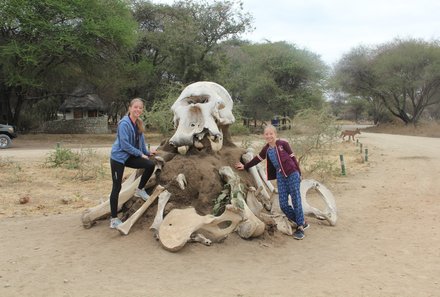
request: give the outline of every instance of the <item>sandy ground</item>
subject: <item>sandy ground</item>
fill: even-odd
[[[299,241],[280,235],[244,241],[233,234],[222,243],[208,247],[196,244],[187,244],[179,253],[170,253],[161,248],[146,226],[136,225],[128,236],[122,236],[116,231],[109,229],[106,220],[87,230],[82,227],[79,212],[39,215],[0,215],[0,296],[233,296],[237,297],[260,296],[440,296],[440,226],[439,213],[440,139],[386,134],[363,133],[360,137],[362,143],[369,148],[369,159],[366,170],[353,171],[347,163],[347,176],[338,178],[331,188],[336,199],[339,216],[337,226],[332,227],[315,219],[309,219],[311,227],[306,232],[306,239]],[[0,152],[0,157],[41,159],[45,151],[38,152],[34,149],[17,147]],[[95,190],[102,194],[108,190],[104,188]]]

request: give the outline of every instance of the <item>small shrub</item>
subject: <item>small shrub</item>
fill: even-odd
[[[91,149],[82,150],[82,148],[78,154],[79,158],[79,166],[77,169],[77,173],[75,178],[83,181],[96,179],[105,175],[105,171],[95,151]]]
[[[304,110],[297,114],[294,120],[294,129],[283,131],[282,135],[289,141],[303,169],[312,175],[316,175],[322,180],[329,176],[333,176],[337,172],[336,161],[328,160],[329,152],[337,141],[340,131],[335,118],[325,109],[320,110]]]
[[[79,152],[74,152],[70,149],[62,147],[58,145],[54,152],[50,153],[46,160],[46,166],[53,168],[58,167],[76,171],[74,178],[83,181],[95,179],[101,177],[105,175],[105,171],[100,160],[97,155],[95,150],[89,149],[80,149]]]
[[[143,113],[142,118],[145,124],[152,129],[159,131],[162,135],[167,136],[171,135],[174,127],[173,120],[173,114],[170,108],[175,101],[178,97],[180,92],[180,86],[168,86],[168,88],[164,91],[163,95],[164,99],[156,101],[151,107],[151,110]]]
[[[334,160],[327,160],[323,158],[319,158],[321,159],[316,160],[310,164],[311,165],[307,167],[307,171],[312,175],[316,175],[321,181],[325,181],[329,176],[334,176],[338,175],[339,170],[338,172],[337,162]]]
[[[312,155],[321,154],[335,143],[338,138],[339,132],[339,128],[336,124],[336,120],[327,110],[323,109],[324,110],[306,110],[299,113],[294,120],[294,130],[288,130],[286,136],[292,145],[295,152],[300,161],[306,161],[308,157]]]
[[[249,127],[245,126],[240,123],[234,122],[229,128],[229,130],[230,134],[234,136],[247,135],[250,133]]]
[[[45,162],[46,166],[51,167],[61,167],[69,169],[76,169],[80,166],[79,165],[80,158],[78,154],[74,152],[70,149],[61,147],[62,146],[58,145],[57,146],[54,152],[50,153]]]

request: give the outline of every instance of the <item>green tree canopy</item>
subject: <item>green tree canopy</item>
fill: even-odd
[[[306,50],[299,49],[294,45],[283,42],[256,44],[242,43],[230,43],[225,45],[229,63],[224,78],[226,86],[241,105],[245,115],[259,119],[269,119],[275,114],[292,116],[300,110],[308,108],[320,108],[324,101],[324,82],[328,69],[318,56]]]
[[[342,58],[335,67],[335,76],[342,90],[355,96],[359,96],[375,104],[383,104],[391,114],[400,119],[406,124],[411,123],[417,123],[426,107],[440,102],[440,47],[438,42],[429,42],[414,39],[402,40],[397,39],[391,42],[380,45],[374,48],[356,48]]]
[[[24,101],[30,97],[36,97],[60,90],[64,90],[71,79],[87,75],[103,69],[103,65],[113,64],[119,60],[118,55],[135,44],[136,38],[136,24],[133,20],[126,1],[120,0],[75,0],[71,1],[63,0],[2,0],[0,10],[0,102],[2,119],[16,124]]]
[[[243,12],[242,4],[238,1],[217,1],[213,2],[188,0],[190,1],[178,1],[171,5],[155,5],[149,2],[137,1],[134,6],[134,15],[139,24],[139,29],[141,38],[133,56],[137,62],[147,58],[154,66],[155,77],[151,84],[157,85],[164,81],[181,83],[185,85],[195,81],[204,80],[212,77],[221,66],[215,55],[219,48],[220,42],[236,36],[250,30],[252,18],[249,14]]]

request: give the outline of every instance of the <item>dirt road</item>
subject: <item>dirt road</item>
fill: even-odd
[[[0,220],[0,296],[228,296],[232,297],[265,296],[409,296],[440,296],[440,220],[438,215],[440,211],[440,139],[381,134],[363,133],[360,137],[362,143],[369,148],[369,170],[354,173],[347,163],[347,177],[341,177],[332,188],[337,203],[339,217],[337,226],[331,227],[315,219],[309,219],[311,226],[302,242],[282,235],[244,241],[233,234],[223,243],[207,247],[190,243],[177,253],[166,252],[155,240],[145,224],[137,224],[129,235],[125,237],[107,227],[107,220],[88,230],[82,228],[79,214],[4,218]]]

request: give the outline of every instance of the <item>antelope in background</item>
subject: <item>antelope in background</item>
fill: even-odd
[[[350,137],[354,142],[354,136],[357,134],[361,134],[360,130],[359,129],[358,127],[357,129],[353,131],[354,130],[346,130],[342,131],[340,137],[342,137],[343,140],[345,140],[345,136],[348,136],[348,140],[350,140]]]

